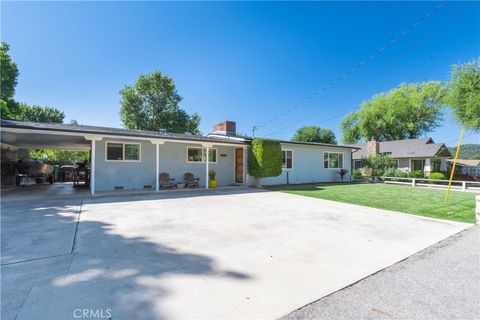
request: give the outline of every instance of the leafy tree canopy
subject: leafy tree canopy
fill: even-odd
[[[439,82],[434,81],[416,84],[402,84],[398,87],[388,92],[376,95],[370,100],[362,103],[360,110],[349,114],[343,120],[341,124],[341,129],[343,133],[343,143],[356,143],[362,140],[368,140],[373,138],[379,141],[397,140],[417,138],[423,134],[430,132],[437,127],[442,119],[441,108],[445,100],[446,90]]]
[[[20,103],[20,115],[17,120],[37,122],[46,122],[59,123],[63,123],[64,118],[65,116],[63,112],[55,108],[47,107],[43,107],[36,105],[30,106],[24,103]]]
[[[188,132],[196,135],[200,134],[199,128],[200,116],[195,113],[190,115],[178,106],[182,99],[178,94],[174,83],[172,79],[158,71],[146,75],[141,75],[133,86],[127,86],[120,91],[121,97],[121,109],[120,113],[121,119],[125,127],[129,129],[133,129],[157,131],[163,129],[175,133],[183,133]]]
[[[1,71],[0,70],[1,78],[0,107],[1,111],[1,119],[7,119],[24,121],[45,122],[51,122],[62,123],[64,118],[64,113],[54,108],[48,107],[43,107],[36,105],[30,106],[24,103],[19,103],[13,99],[19,73],[17,65],[11,58],[8,53],[9,49],[9,45],[3,41],[0,47]]]
[[[15,90],[16,85],[19,72],[16,63],[12,61],[12,60],[8,53],[9,49],[9,45],[3,41],[0,46],[0,50],[1,86],[0,99],[6,102],[7,101],[14,96]]]
[[[83,162],[89,160],[89,151],[76,151],[56,149],[18,149],[16,153],[16,159],[19,160],[30,160],[30,159],[43,161],[42,162],[54,165],[54,164],[63,165],[71,165],[77,162]]]
[[[480,132],[480,58],[477,58],[468,63],[457,65],[452,66],[451,79],[448,86],[449,90],[449,93],[446,100],[451,106],[453,110],[453,113],[459,122],[466,127]]]
[[[292,141],[309,142],[313,142],[333,144],[337,144],[335,135],[332,130],[324,128],[323,129],[318,126],[305,126],[297,130],[292,138]]]

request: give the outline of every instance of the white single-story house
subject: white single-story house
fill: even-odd
[[[358,150],[353,152],[353,169],[364,170],[364,161],[361,160],[369,155],[375,155],[380,154],[385,155],[389,155],[395,159],[395,167],[402,170],[410,172],[418,170],[422,170],[425,176],[432,172],[447,172],[446,160],[453,158],[445,144],[441,143],[434,143],[433,139],[429,138],[422,138],[416,139],[398,140],[381,142],[373,140],[363,144],[353,144],[349,146],[358,148]]]
[[[208,189],[208,169],[216,169],[216,179],[219,186],[239,185],[247,185],[251,180],[247,173],[247,159],[251,138],[236,135],[236,122],[226,121],[215,125],[212,133],[206,136],[198,136],[187,134],[134,130],[93,126],[1,120],[1,140],[2,148],[16,149],[21,148],[51,148],[71,150],[90,150],[90,190],[93,195],[98,191],[105,191],[121,189],[129,190],[144,189],[160,190],[159,173],[167,173],[178,183],[182,183],[184,174],[189,172],[199,179],[199,185]],[[259,182],[265,185],[275,184],[340,181],[339,169],[346,169],[348,173],[343,179],[349,182],[351,170],[352,147],[348,146],[284,141],[280,141],[283,155],[283,168],[281,176],[263,179]]]

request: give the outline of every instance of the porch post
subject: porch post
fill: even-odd
[[[158,193],[159,189],[159,143],[156,143],[156,166],[155,175],[156,173],[155,180],[156,190]]]
[[[428,158],[425,160],[424,173],[427,177],[432,171],[431,165],[432,166],[431,160],[432,159]]]
[[[206,161],[206,172],[205,174],[206,184],[205,188],[208,189],[209,189],[209,180],[208,182],[209,176],[208,172],[209,170],[209,147],[207,144],[206,149],[206,157],[205,155]]]
[[[244,185],[248,185],[247,179],[248,175],[247,170],[247,158],[248,160],[247,149],[248,151],[247,147],[243,147],[243,183]]]
[[[95,175],[96,149],[96,141],[97,140],[93,139],[91,141],[91,154],[90,173],[90,187],[91,195],[94,195],[95,193]]]

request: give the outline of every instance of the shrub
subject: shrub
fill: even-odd
[[[252,176],[256,178],[274,177],[280,175],[282,171],[282,156],[280,142],[266,139],[253,139],[249,152],[248,163],[248,173]]]
[[[388,177],[395,177],[396,173],[397,170],[395,168],[391,167],[389,168],[387,168],[384,172],[383,176]]]
[[[379,168],[375,169],[373,171],[373,176],[383,176],[384,174],[384,170]]]
[[[409,175],[410,178],[422,178],[423,176],[423,171],[421,170],[416,170],[412,171]]]
[[[216,171],[214,169],[210,169],[208,172],[209,178],[211,180],[215,180],[216,175]]]
[[[352,174],[354,178],[360,178],[362,175],[361,171],[358,169],[354,169],[353,171],[352,169]]]
[[[445,177],[443,173],[437,172],[433,172],[429,174],[428,177],[429,180],[445,180]]]
[[[395,172],[395,177],[402,178],[407,178],[409,177],[409,173],[405,171],[397,169]]]

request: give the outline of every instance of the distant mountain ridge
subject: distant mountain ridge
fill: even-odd
[[[480,159],[480,144],[466,144],[462,145],[460,150],[459,159]],[[452,156],[455,156],[455,154],[457,147],[448,147],[449,151],[451,152]]]

